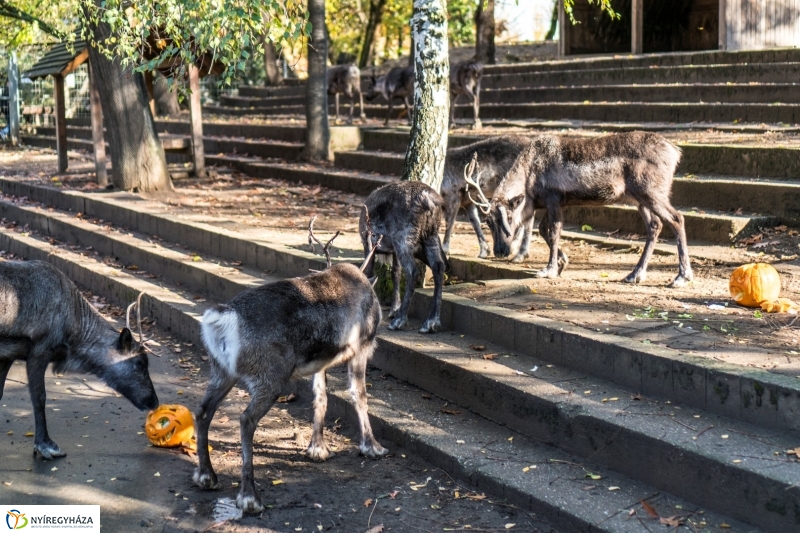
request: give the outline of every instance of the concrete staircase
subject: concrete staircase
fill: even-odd
[[[449,289],[444,296],[442,334],[430,336],[381,330],[374,366],[410,384],[400,391],[383,383],[378,373],[370,378],[371,412],[379,436],[408,446],[448,473],[547,518],[563,531],[652,532],[646,523],[630,520],[629,512],[643,499],[658,494],[653,503],[664,516],[688,516],[698,531],[787,532],[798,528],[800,464],[782,453],[800,441],[800,381],[756,368],[740,367],[562,323],[475,302]],[[85,194],[0,180],[0,190],[9,197],[0,201],[0,217],[17,225],[0,228],[0,248],[27,258],[49,260],[83,286],[121,305],[143,290],[146,313],[175,336],[199,343],[199,318],[206,306],[228,299],[244,288],[324,267],[321,257],[264,239],[260,240],[164,211],[164,206],[129,194]],[[334,394],[330,415],[355,423],[343,392]],[[429,308],[430,290],[416,293],[411,315],[419,322]],[[103,264],[103,257],[159,275],[153,279]],[[461,408],[456,417],[431,407],[430,394]],[[504,356],[491,361],[475,355],[473,345]],[[92,248],[98,255],[73,251],[60,243]],[[344,249],[344,260],[355,260],[358,251]]]

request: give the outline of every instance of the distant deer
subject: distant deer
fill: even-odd
[[[478,206],[470,198],[470,191],[464,171],[475,153],[480,161],[478,173],[483,193],[490,198],[497,185],[505,176],[516,160],[518,156],[530,143],[529,137],[505,135],[488,138],[462,147],[448,149],[445,161],[445,167],[441,193],[444,200],[444,213],[446,226],[443,247],[444,253],[449,253],[450,242],[458,211],[463,207],[478,238],[480,250],[477,257],[484,258],[489,256],[490,248],[481,228],[481,219]],[[522,261],[528,254],[533,222],[532,218],[515,260]]]
[[[388,125],[393,109],[393,98],[402,98],[405,106],[409,123],[411,122],[412,114],[412,109],[409,103],[409,97],[413,97],[414,87],[414,66],[407,67],[396,67],[391,69],[386,75],[376,78],[373,73],[371,80],[371,86],[369,91],[365,97],[369,102],[382,95],[388,102],[388,109],[385,121],[384,126]]]
[[[683,217],[671,204],[670,199],[673,176],[681,155],[678,148],[658,134],[646,132],[631,132],[586,139],[571,139],[546,135],[533,138],[495,191],[491,201],[482,196],[478,202],[488,213],[488,222],[493,235],[495,256],[502,257],[517,254],[524,236],[523,228],[533,217],[534,209],[545,208],[547,213],[540,223],[539,232],[550,248],[550,258],[547,266],[537,273],[537,277],[552,278],[559,276],[568,263],[568,257],[558,248],[563,222],[562,207],[573,205],[605,205],[622,202],[635,202],[645,223],[647,234],[646,242],[638,264],[624,280],[627,284],[645,281],[648,264],[664,222],[671,227],[676,236],[679,262],[678,274],[670,286],[679,288],[693,279]],[[473,164],[466,174],[474,173]]]
[[[148,357],[142,345],[140,300],[128,307],[127,326],[120,332],[115,331],[65,275],[49,264],[41,261],[24,262],[0,262],[0,398],[2,398],[5,380],[13,362],[18,359],[26,361],[28,386],[32,402],[35,428],[34,453],[48,460],[67,455],[49,436],[45,416],[46,393],[45,388],[45,372],[49,364],[53,363],[53,373],[82,372],[94,374],[142,411],[158,407],[158,399],[148,371]],[[137,308],[139,328],[139,343],[135,342],[130,329],[130,312],[134,304]]]
[[[327,406],[326,385],[326,369],[347,362],[350,381],[351,400],[354,404],[361,428],[360,453],[375,458],[388,453],[373,436],[368,416],[365,376],[367,363],[374,351],[376,333],[382,318],[380,305],[369,281],[359,268],[349,263],[331,264],[329,251],[332,239],[323,248],[328,260],[329,269],[302,277],[283,280],[243,291],[227,304],[214,306],[204,313],[201,328],[203,342],[211,358],[211,376],[204,398],[196,414],[198,455],[199,464],[193,476],[194,482],[204,489],[219,489],[220,485],[211,464],[208,449],[208,429],[218,406],[237,382],[249,392],[251,401],[240,418],[242,449],[242,473],[237,506],[247,513],[259,512],[264,509],[255,487],[253,468],[253,440],[256,427],[290,379],[313,375],[314,407],[313,433],[307,452],[312,460],[325,461],[331,454],[323,438],[323,424]],[[309,235],[313,239],[313,228],[310,224]]]
[[[420,181],[402,181],[383,186],[371,193],[365,202],[365,208],[360,215],[359,228],[366,258],[374,248],[375,253],[391,254],[393,259],[392,275],[393,289],[393,301],[389,317],[391,321],[388,328],[392,330],[400,329],[406,324],[411,301],[420,273],[417,260],[430,267],[433,273],[434,285],[434,297],[429,316],[419,331],[424,334],[441,331],[440,313],[444,276],[448,264],[438,233],[442,216],[443,198],[433,189]],[[400,296],[401,268],[406,277],[406,289],[401,303]],[[365,275],[373,277],[374,256],[366,262]],[[381,237],[380,243],[374,239],[378,233]]]
[[[338,65],[327,68],[327,94],[335,96],[335,119],[339,120],[339,95],[343,94],[349,98],[350,102],[350,111],[347,123],[351,124],[353,120],[353,115],[355,103],[355,98],[357,95],[359,102],[360,118],[365,121],[366,117],[363,107],[363,98],[361,90],[361,74],[359,68],[352,64],[348,65]]]
[[[469,60],[458,63],[450,68],[450,126],[455,127],[455,121],[454,114],[456,101],[460,95],[466,96],[473,106],[473,129],[480,129],[482,126],[479,116],[480,96],[480,88],[483,71],[483,64],[474,60]]]

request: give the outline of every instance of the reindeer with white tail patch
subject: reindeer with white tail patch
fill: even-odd
[[[368,362],[375,348],[375,337],[382,318],[380,305],[368,279],[358,267],[346,262],[331,266],[329,251],[333,238],[323,248],[330,268],[306,276],[279,281],[243,291],[227,304],[208,309],[203,316],[202,335],[204,344],[211,357],[211,376],[205,396],[196,414],[199,464],[192,479],[204,489],[219,489],[220,485],[211,464],[208,449],[208,432],[211,421],[220,403],[237,382],[249,392],[251,401],[240,418],[242,449],[242,474],[237,506],[246,512],[255,513],[264,509],[255,487],[253,468],[253,440],[256,427],[290,379],[313,375],[314,407],[313,433],[307,452],[312,460],[325,461],[331,454],[323,438],[323,424],[327,406],[326,385],[326,369],[347,362],[350,381],[351,398],[357,413],[361,430],[360,452],[365,456],[378,457],[388,453],[374,438],[368,417],[365,375]],[[308,230],[313,239],[313,219]]]
[[[495,256],[504,257],[518,255],[525,233],[524,228],[533,218],[535,209],[546,209],[546,214],[539,225],[539,232],[549,246],[550,254],[548,265],[537,273],[537,277],[552,278],[559,276],[568,263],[568,257],[558,248],[563,222],[563,207],[573,205],[607,205],[617,203],[632,203],[637,205],[646,226],[647,239],[640,259],[634,270],[623,280],[629,284],[645,281],[649,262],[664,222],[671,227],[676,237],[679,262],[678,274],[670,286],[680,287],[693,279],[683,217],[671,204],[670,197],[674,173],[680,158],[680,150],[660,135],[646,132],[631,132],[586,139],[571,139],[554,136],[533,137],[495,191],[491,201],[482,196],[477,202],[488,212],[488,222],[493,235]]]

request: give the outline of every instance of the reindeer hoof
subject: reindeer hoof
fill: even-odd
[[[690,276],[679,275],[667,286],[670,288],[678,288],[686,286],[688,282],[692,280],[691,274]]]
[[[646,278],[646,273],[642,272],[633,272],[624,278],[623,282],[628,283],[632,283],[634,284],[644,282]]]
[[[316,445],[312,444],[307,448],[307,453],[310,459],[317,462],[323,462],[329,459],[333,455],[327,447],[326,445]]]
[[[537,272],[536,275],[537,278],[543,278],[554,279],[558,277],[558,270],[554,269],[545,268]]]
[[[518,254],[513,258],[512,258],[510,262],[515,264],[522,263],[527,258],[526,254]]]
[[[54,441],[48,441],[34,445],[34,455],[38,454],[45,460],[52,460],[59,457],[63,457],[67,455],[65,451],[64,453]]]
[[[240,491],[236,501],[237,506],[245,513],[254,514],[262,512],[264,508],[259,498],[256,494],[246,494]]]
[[[407,324],[407,319],[403,317],[397,317],[392,320],[388,326],[388,330],[398,330],[403,328]]]
[[[361,444],[359,447],[359,451],[361,455],[368,457],[375,458],[383,456],[387,454],[388,450],[381,446],[377,441],[374,441],[370,444]]]
[[[479,119],[475,121],[472,126],[472,129],[477,130],[483,129],[482,128],[482,123]]]
[[[428,319],[423,325],[419,332],[422,333],[435,333],[441,331],[441,324],[440,320],[436,319]]]
[[[193,474],[193,482],[204,490],[217,490],[221,489],[221,485],[218,481],[216,475],[212,472],[202,472],[199,467]]]

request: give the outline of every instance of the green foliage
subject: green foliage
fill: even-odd
[[[614,11],[611,4],[613,0],[588,0],[589,3],[598,5],[612,20],[616,20],[620,18],[620,14]],[[574,24],[580,23],[573,17],[573,8],[575,0],[564,0],[564,11],[570,19],[571,23]]]
[[[83,36],[94,43],[108,57],[120,56],[124,65],[139,71],[153,70],[157,67],[172,67],[175,74],[182,74],[188,64],[198,63],[205,54],[226,68],[220,78],[228,83],[245,70],[246,62],[255,46],[265,33],[277,46],[290,45],[310,33],[308,14],[302,0],[144,0],[133,2],[126,0],[104,0],[97,4],[83,0],[85,22]],[[96,44],[90,28],[101,23],[109,24],[111,37]]]
[[[60,0],[56,2],[49,2],[45,0],[0,0],[0,49],[15,49],[29,45],[42,43],[59,39],[65,35],[74,24],[77,11],[77,2],[73,0]]]
[[[474,43],[475,39],[475,29],[474,16],[477,6],[476,0],[448,0],[447,4],[448,16],[448,37],[450,46],[459,46]]]

